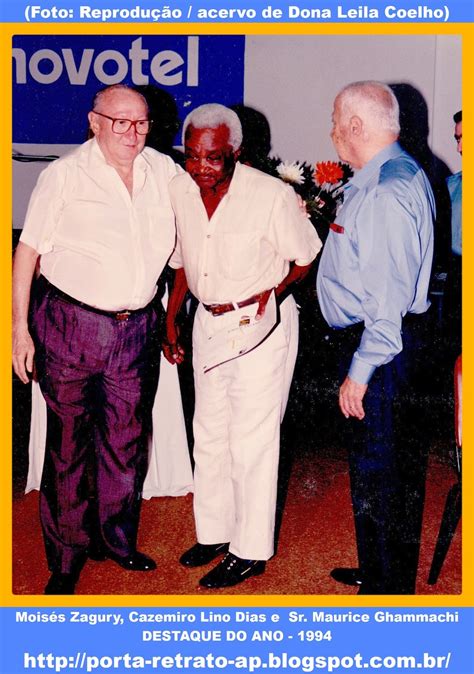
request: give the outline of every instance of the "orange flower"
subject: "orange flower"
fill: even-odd
[[[316,164],[316,169],[314,173],[314,181],[319,185],[323,185],[324,183],[335,184],[339,182],[344,176],[341,166],[336,162],[326,161],[328,162],[321,162]]]

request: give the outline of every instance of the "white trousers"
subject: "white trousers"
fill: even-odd
[[[286,406],[297,354],[298,342],[298,313],[293,297],[288,297],[280,307],[281,321],[272,334],[253,351],[204,373],[199,355],[199,346],[216,331],[222,329],[222,317],[214,317],[200,305],[195,318],[193,333],[193,358],[196,400],[194,420],[194,457],[195,461],[194,510],[198,542],[210,544],[230,541],[230,551],[240,558],[258,560],[270,559],[274,550],[274,533],[281,422]],[[247,314],[258,309],[256,305],[243,310]]]

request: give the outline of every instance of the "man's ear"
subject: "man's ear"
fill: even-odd
[[[237,162],[241,154],[241,148],[237,149],[238,150],[233,151],[233,155],[236,162]]]
[[[88,119],[90,128],[94,135],[96,135],[98,128],[98,124],[97,117],[91,110],[88,114]]]
[[[353,115],[350,119],[349,124],[350,131],[352,135],[357,136],[361,136],[363,131],[363,123],[362,119],[358,116],[357,115]]]

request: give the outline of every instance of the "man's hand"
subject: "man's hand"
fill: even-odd
[[[299,209],[302,215],[309,219],[310,215],[307,210],[306,204],[302,197],[297,193],[295,192],[297,199]]]
[[[162,346],[164,355],[167,361],[173,364],[180,364],[184,361],[185,352],[179,343],[173,343],[163,342]]]
[[[179,330],[174,326],[170,326],[167,330],[166,339],[163,341],[162,346],[164,355],[168,362],[172,364],[180,364],[184,361],[185,351],[179,343],[178,340]]]
[[[360,384],[354,381],[348,376],[347,376],[340,388],[339,395],[339,405],[342,412],[345,417],[348,418],[352,416],[361,420],[365,417],[365,413],[362,402],[364,396],[367,390],[368,386],[367,384]]]
[[[21,330],[15,330],[14,328],[12,339],[12,360],[14,371],[22,382],[26,384],[29,382],[33,371],[34,355],[35,350],[33,341],[27,329]]]
[[[261,293],[258,302],[258,307],[257,312],[255,318],[257,321],[261,319],[265,312],[266,306],[273,290],[272,288]]]
[[[165,358],[172,364],[180,364],[184,361],[185,351],[178,342],[179,334],[179,330],[176,325],[176,319],[185,297],[188,288],[186,276],[183,268],[178,268],[175,272],[174,280],[168,301],[166,320],[166,337],[163,341],[162,347]]]
[[[28,383],[33,372],[33,365],[35,348],[28,329],[28,314],[31,285],[39,255],[36,250],[20,241],[15,252],[13,263],[12,286],[12,360],[14,371],[23,383]]]

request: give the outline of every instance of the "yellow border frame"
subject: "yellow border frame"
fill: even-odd
[[[474,493],[466,488],[463,494],[463,590],[461,595],[435,595],[367,597],[331,595],[236,595],[209,597],[190,595],[80,595],[58,598],[39,595],[14,595],[11,591],[12,563],[11,500],[12,496],[11,479],[12,470],[11,445],[11,346],[10,295],[11,281],[10,268],[12,199],[11,146],[11,93],[12,88],[10,59],[4,56],[11,54],[11,40],[14,34],[99,34],[106,35],[129,34],[203,35],[222,34],[254,35],[259,34],[277,35],[428,34],[434,35],[451,34],[461,35],[463,39],[463,107],[466,120],[472,119],[472,87],[468,84],[469,64],[474,63],[474,26],[470,24],[194,24],[150,24],[132,23],[104,24],[72,23],[50,24],[12,24],[0,25],[0,89],[3,93],[3,124],[0,130],[0,144],[4,171],[0,191],[4,214],[0,237],[0,287],[3,300],[3,324],[0,330],[0,380],[1,390],[0,425],[2,442],[0,472],[0,540],[4,542],[0,554],[0,593],[3,607],[15,606],[45,607],[49,606],[100,607],[116,606],[189,607],[270,607],[285,606],[358,607],[446,607],[473,606],[474,582],[472,571],[474,567]],[[468,311],[469,291],[473,276],[470,266],[474,216],[474,201],[470,192],[474,170],[467,160],[472,146],[468,123],[465,141],[467,150],[464,156],[463,179],[469,185],[464,190],[463,222],[468,223],[463,232],[465,257],[464,300],[464,344],[469,345],[472,321]],[[463,356],[464,438],[464,485],[468,485],[473,477],[473,456],[470,450],[472,431],[469,412],[472,395],[472,357],[469,348]]]

